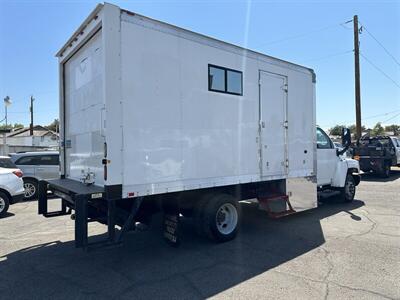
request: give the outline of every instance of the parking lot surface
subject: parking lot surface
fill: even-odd
[[[163,241],[160,216],[156,217],[149,230],[128,234],[123,246],[86,252],[73,246],[74,222],[67,216],[47,219],[37,214],[37,201],[24,202],[11,206],[7,217],[0,220],[0,299],[33,299],[44,298],[61,299],[90,298],[181,299],[200,299],[212,297],[219,299],[295,299],[400,299],[400,168],[393,169],[391,178],[383,179],[364,174],[353,204],[325,203],[316,209],[275,220],[270,219],[254,205],[243,203],[243,220],[240,234],[234,241],[222,244],[215,244],[195,235],[191,221],[184,219],[181,226],[182,242],[180,248],[172,248]],[[105,226],[92,222],[89,226],[91,235],[102,235],[105,231]],[[54,207],[59,206],[54,199]]]

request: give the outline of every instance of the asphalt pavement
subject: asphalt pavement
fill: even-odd
[[[332,201],[312,210],[276,220],[270,219],[253,204],[243,204],[243,221],[240,234],[234,241],[222,244],[215,244],[194,234],[193,224],[190,219],[183,219],[181,224],[182,244],[176,249],[163,242],[161,227],[161,217],[157,215],[149,230],[128,234],[122,246],[86,252],[73,246],[74,222],[67,216],[47,219],[37,214],[37,201],[19,203],[10,207],[9,214],[0,221],[0,299],[72,299],[89,298],[172,299],[300,299],[400,299],[400,168],[393,168],[390,179],[381,179],[371,175],[364,175],[356,193],[356,198],[350,205]],[[106,230],[105,226],[90,222],[89,229],[91,235],[103,235]],[[50,204],[54,209],[59,203],[55,200]]]

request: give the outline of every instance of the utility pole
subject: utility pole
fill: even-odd
[[[354,15],[353,19],[354,33],[354,52],[355,74],[355,97],[356,119],[356,136],[357,142],[361,137],[361,106],[360,83],[360,76],[359,53],[359,35],[358,20],[358,16]]]
[[[30,115],[31,119],[30,126],[30,136],[33,136],[33,101],[36,100],[32,97],[34,96],[31,96],[30,101]]]

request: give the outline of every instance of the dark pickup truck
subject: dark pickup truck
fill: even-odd
[[[390,170],[391,166],[400,166],[400,141],[398,138],[389,136],[377,136],[375,137],[365,137],[360,139],[359,143],[353,146],[353,155],[354,159],[359,160],[360,165],[360,169],[364,172],[374,171],[383,177],[386,178],[390,176]]]

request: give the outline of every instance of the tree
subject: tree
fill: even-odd
[[[46,126],[45,127],[49,130],[56,132],[59,132],[59,120],[57,119],[55,119],[52,123]]]
[[[7,128],[5,124],[0,125],[0,130],[9,129],[15,129],[13,130],[24,128],[24,125],[20,123],[14,123],[14,125],[10,124],[7,125]]]
[[[347,128],[349,128],[351,133],[355,134],[356,132],[356,125],[354,124],[351,125]],[[363,124],[361,127],[361,130],[362,132],[366,130],[366,128]]]
[[[340,136],[342,133],[342,129],[345,128],[345,125],[335,125],[335,126],[330,129],[329,128],[330,135],[336,136]]]
[[[400,125],[393,124],[391,125],[385,126],[385,131],[388,131],[393,132],[394,135],[400,135]]]
[[[376,136],[383,135],[385,131],[385,130],[379,121],[372,129],[370,132],[370,136]]]

